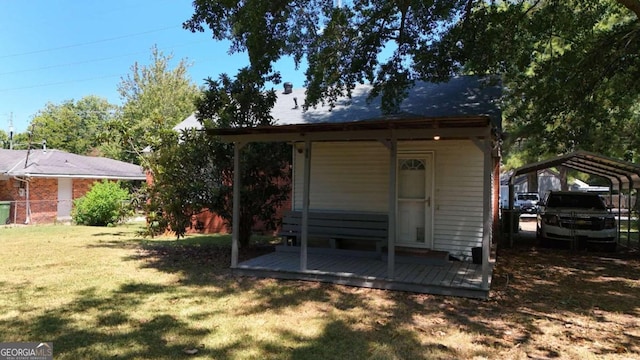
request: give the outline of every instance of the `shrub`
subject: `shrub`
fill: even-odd
[[[124,219],[128,212],[127,208],[124,204],[128,203],[130,198],[127,190],[122,188],[119,182],[114,182],[105,180],[102,182],[96,182],[84,197],[75,200],[72,215],[73,220],[77,224],[95,226],[104,226],[113,225]]]

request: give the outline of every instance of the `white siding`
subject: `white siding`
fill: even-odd
[[[310,209],[317,210],[335,210],[387,212],[388,192],[388,173],[389,153],[386,147],[380,142],[318,142],[312,144],[310,199]],[[294,206],[297,210],[302,208],[302,179],[304,159],[303,154],[293,151],[296,155],[294,163]]]
[[[407,152],[425,150],[431,150],[435,152],[434,163],[435,178],[434,187],[434,208],[433,239],[434,249],[447,251],[453,255],[470,256],[471,247],[481,246],[483,229],[483,169],[484,159],[482,151],[469,140],[417,142],[404,142],[399,144],[399,152]]]
[[[451,140],[447,141],[407,141],[398,143],[398,155],[430,151],[434,153],[434,173],[433,239],[434,249],[447,251],[454,255],[470,256],[472,247],[481,246],[483,229],[483,171],[484,159],[482,151],[469,140]],[[389,153],[387,148],[379,142],[330,142],[328,143],[313,143],[311,167],[311,185],[310,208],[316,210],[334,210],[388,212],[388,169]],[[294,208],[301,209],[302,176],[295,176],[303,173],[303,154],[294,151]]]

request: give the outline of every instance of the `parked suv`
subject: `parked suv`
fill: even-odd
[[[598,245],[609,251],[614,251],[617,243],[617,225],[615,217],[607,208],[601,197],[595,193],[563,191],[550,191],[539,205],[537,219],[537,234],[544,244],[550,244],[554,242],[564,241],[569,242],[572,248],[584,248],[590,245]]]
[[[517,193],[515,197],[514,206],[515,209],[519,209],[521,214],[535,214],[537,211],[537,206],[540,199],[538,193],[532,192],[528,193]]]

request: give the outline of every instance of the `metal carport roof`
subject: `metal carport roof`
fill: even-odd
[[[516,176],[548,168],[559,166],[563,166],[589,174],[596,175],[606,178],[613,184],[620,186],[624,185],[625,188],[632,189],[640,189],[640,165],[624,161],[585,151],[580,150],[550,159],[530,164],[521,167],[514,170],[508,183],[512,184]]]

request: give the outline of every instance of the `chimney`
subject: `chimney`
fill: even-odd
[[[282,85],[284,85],[284,94],[290,94],[292,93],[293,85],[291,82],[286,82]]]

